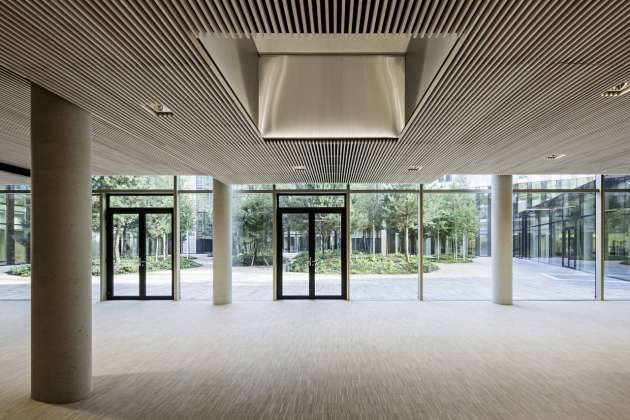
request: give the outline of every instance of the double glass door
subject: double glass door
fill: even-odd
[[[278,210],[277,229],[277,259],[277,299],[346,299],[346,271],[345,210],[341,208],[286,208]]]
[[[107,299],[173,299],[173,208],[116,208],[107,210]]]

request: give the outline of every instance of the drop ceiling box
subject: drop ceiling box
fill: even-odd
[[[259,60],[259,110],[258,127],[263,138],[398,138],[404,125],[404,58],[400,56],[366,55],[264,55]]]
[[[436,81],[440,69],[455,44],[456,36],[447,34],[434,38],[413,38],[408,35],[383,35],[329,34],[302,36],[296,35],[267,35],[258,37],[235,39],[201,33],[199,39],[210,56],[213,69],[236,102],[240,105],[264,139],[398,139],[431,84]]]

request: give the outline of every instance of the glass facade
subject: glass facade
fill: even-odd
[[[233,196],[232,213],[233,219],[232,230],[233,279],[233,300],[271,300],[273,296],[273,254],[272,250],[273,232],[273,195],[269,193],[241,193],[235,192]]]
[[[419,194],[415,192],[407,193],[386,193],[351,193],[351,259],[350,263],[351,281],[350,295],[353,300],[416,300],[418,296],[418,227],[419,223],[418,204]]]
[[[204,192],[202,193],[182,193],[178,194],[180,234],[180,262],[181,298],[187,300],[212,299],[212,282],[213,278],[212,263],[213,242],[212,193]]]
[[[630,176],[606,176],[603,181],[606,189],[605,196],[605,270],[606,274],[604,294],[606,299],[630,299]]]
[[[423,299],[489,299],[491,245],[490,176],[449,175],[425,186],[422,195],[418,184],[350,184],[351,215],[349,220],[351,256],[349,260],[351,298],[359,300],[414,300],[418,298],[419,268],[423,273]],[[596,231],[596,177],[592,175],[514,175],[513,215],[514,299],[593,299],[595,295]],[[315,191],[348,190],[348,184],[309,184],[275,185],[258,184],[233,186],[233,280],[235,300],[270,300],[273,296],[273,190],[286,192],[277,200],[281,207],[343,207],[345,195],[317,195]],[[178,180],[179,198],[181,293],[183,299],[212,299],[212,176],[179,176]],[[30,285],[30,194],[27,186],[3,186],[0,200],[0,298],[28,298]],[[630,300],[630,175],[605,176],[605,298]],[[95,299],[99,296],[101,236],[100,199],[106,193],[111,207],[172,207],[174,203],[173,177],[122,176],[118,177],[94,177],[92,224],[93,286]],[[295,257],[304,251],[306,239],[292,229],[281,248]],[[157,239],[150,239],[146,246],[151,255],[166,251]],[[316,245],[339,243],[333,235],[325,241],[321,235]],[[312,190],[314,194],[285,195],[295,189]],[[423,266],[418,266],[419,241],[423,248]],[[423,198],[423,220],[419,220],[418,203]],[[418,239],[418,225],[423,225],[423,237]],[[126,244],[133,247],[133,239],[127,238]],[[27,292],[14,294],[20,287]],[[344,233],[338,227],[337,238]],[[325,251],[336,252],[335,246]]]
[[[491,296],[490,249],[490,193],[435,192],[424,194],[423,224],[424,232],[424,298],[428,300],[488,300]]]
[[[586,175],[566,176],[550,176],[515,176],[515,192],[513,198],[513,254],[515,258],[514,267],[514,299],[546,300],[551,299],[582,300],[595,299],[595,192],[585,192],[583,190],[595,189],[595,177]],[[548,269],[540,270],[540,264],[549,264]],[[567,189],[572,191],[553,191]]]

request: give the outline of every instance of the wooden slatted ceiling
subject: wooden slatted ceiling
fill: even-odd
[[[24,0],[0,6],[0,65],[12,73],[0,72],[3,101],[0,105],[0,156],[9,163],[28,166],[28,80],[32,80],[95,114],[94,173],[210,174],[227,182],[428,182],[445,173],[625,173],[630,172],[630,95],[602,99],[601,91],[630,78],[630,31],[626,1],[558,1],[440,0],[426,1],[364,0],[158,0],[154,1]],[[263,142],[250,120],[244,117],[209,67],[207,54],[195,37],[201,31],[229,37],[259,36],[268,33],[404,33],[422,36],[458,33],[458,46],[398,142],[375,141]],[[176,112],[172,118],[158,118],[143,110],[144,103],[163,102]],[[563,152],[567,157],[554,163],[543,160],[544,155]],[[291,165],[307,165],[307,172],[294,173]],[[420,172],[407,172],[409,165],[423,165]]]

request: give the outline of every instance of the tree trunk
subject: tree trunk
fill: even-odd
[[[167,243],[167,234],[163,234],[162,238],[163,254],[164,259],[166,259],[168,254]]]
[[[122,227],[118,223],[115,228],[115,232],[114,249],[114,259],[115,263],[119,263],[121,258],[120,252],[121,234]]]
[[[376,252],[376,231],[375,226],[376,225],[372,224],[371,243],[371,249],[373,256]]]
[[[440,234],[439,229],[437,232],[437,260],[439,261],[440,259],[441,251]]]
[[[406,225],[405,230],[405,255],[407,263],[409,263],[409,229]]]

